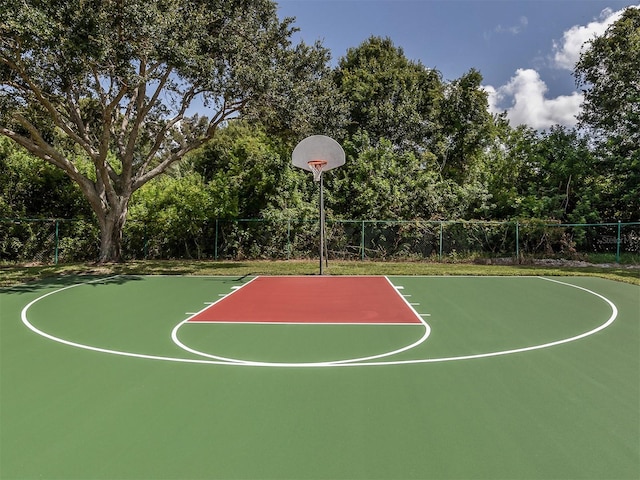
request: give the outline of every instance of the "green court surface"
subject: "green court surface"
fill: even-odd
[[[251,277],[118,276],[107,278],[74,277],[24,285],[0,291],[0,479],[640,479],[640,287],[591,277],[389,277],[392,292],[403,297],[420,320],[412,324],[306,324],[303,319],[293,324],[201,323],[187,321],[208,306],[242,290]],[[315,312],[332,299],[319,295],[307,307]]]

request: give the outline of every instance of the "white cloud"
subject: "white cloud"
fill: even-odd
[[[595,37],[604,34],[608,27],[620,18],[624,10],[614,11],[608,8],[602,11],[598,19],[591,22],[586,25],[576,25],[564,32],[562,40],[553,42],[553,62],[556,67],[572,71],[579,58],[580,54],[586,43]],[[636,7],[640,8],[640,4]]]
[[[506,27],[499,25],[493,30],[498,33],[509,33],[515,35],[520,33],[527,27],[528,23],[528,18],[525,16],[521,16],[517,24],[512,26]]]
[[[576,116],[579,112],[582,101],[582,95],[576,92],[551,99],[545,98],[547,86],[534,69],[518,69],[515,74],[506,85],[496,88],[489,86],[484,88],[489,94],[489,110],[493,113],[507,112],[507,117],[513,126],[524,124],[536,129],[545,129],[557,124],[572,127],[577,123]]]
[[[563,95],[553,98],[546,98],[548,87],[535,69],[519,69],[506,85],[497,87],[489,86],[484,87],[489,95],[489,112],[494,113],[506,112],[508,119],[513,126],[524,124],[540,130],[556,125],[571,127],[576,125],[583,98],[582,94],[576,91],[568,95]],[[560,69],[573,70],[585,43],[604,33],[610,25],[619,19],[624,10],[615,11],[606,9],[601,12],[599,18],[585,25],[575,25],[564,32],[562,40],[553,43],[553,66]],[[526,27],[526,18],[520,22],[522,27]],[[501,31],[511,31],[501,27]],[[518,33],[514,28],[510,33]],[[630,7],[640,9],[639,5]]]

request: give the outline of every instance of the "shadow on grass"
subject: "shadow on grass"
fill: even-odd
[[[116,284],[124,284],[133,281],[137,281],[143,278],[135,275],[94,275],[84,274],[80,275],[66,274],[68,275],[55,276],[32,280],[12,286],[0,287],[0,294],[20,294],[31,293],[49,289],[57,289],[79,284],[97,285]]]
[[[249,268],[249,265],[241,262],[236,263],[232,262],[186,261],[175,261],[168,260],[164,261],[139,261],[113,265],[114,271],[123,274],[132,273],[136,274],[181,275],[185,275],[202,273],[203,270],[216,272],[232,270],[236,271],[243,268]]]
[[[239,262],[168,261],[136,261],[120,263],[95,265],[89,264],[35,265],[0,265],[0,293],[24,293],[43,290],[47,288],[69,286],[77,283],[98,282],[109,277],[109,282],[125,282],[130,281],[141,275],[232,275],[245,276],[251,274],[251,265]]]

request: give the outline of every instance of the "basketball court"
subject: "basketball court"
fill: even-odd
[[[639,287],[596,278],[566,277],[241,277],[117,276],[108,278],[68,278],[19,286],[0,292],[1,391],[0,478],[140,479],[145,478],[523,478],[637,478],[640,472]]]

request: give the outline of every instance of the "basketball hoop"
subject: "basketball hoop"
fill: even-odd
[[[324,168],[328,162],[324,160],[313,160],[306,163],[312,172],[314,177],[314,181],[319,182]]]
[[[336,141],[329,137],[322,135],[314,135],[301,140],[292,152],[292,164],[297,167],[312,172],[315,181],[319,183],[319,195],[320,246],[319,251],[320,255],[320,275],[323,275],[323,261],[325,257],[325,232],[324,209],[323,184],[323,173],[335,168],[342,166],[345,162],[345,154],[343,149]]]

